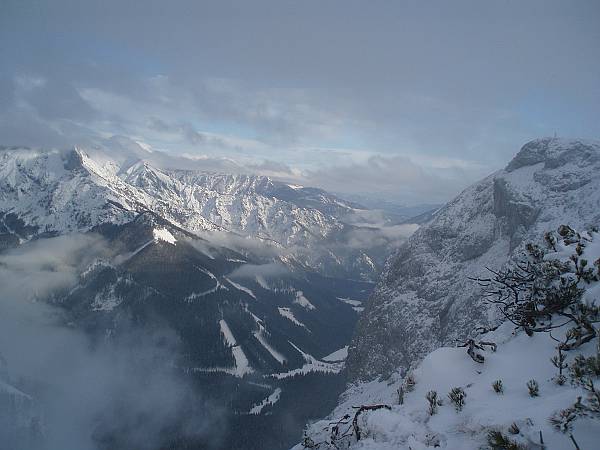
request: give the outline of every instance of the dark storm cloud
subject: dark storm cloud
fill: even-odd
[[[429,173],[448,157],[470,163],[452,190],[446,179],[432,189],[450,196],[480,175],[479,166],[489,171],[501,167],[527,139],[553,134],[592,137],[600,136],[600,59],[596,57],[600,43],[600,4],[595,1],[542,1],[366,2],[352,1],[308,2],[274,1],[239,2],[153,1],[139,2],[15,1],[4,1],[0,18],[0,50],[2,61],[0,90],[0,131],[6,144],[62,145],[117,134],[127,135],[172,152],[234,157],[252,165],[266,159],[313,173],[334,162],[342,166],[367,163],[370,157],[405,157]],[[360,188],[377,192],[377,187],[357,173]],[[315,147],[337,149],[327,155],[304,150]],[[39,85],[17,86],[26,78],[45,81]],[[339,160],[339,149],[354,149],[347,160]],[[409,177],[388,188],[399,192],[408,183]],[[430,191],[414,191],[415,197],[429,201]]]

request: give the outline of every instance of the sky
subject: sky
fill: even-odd
[[[343,193],[362,194],[406,204],[445,202],[477,179],[503,167],[526,141],[550,135],[596,139],[600,135],[600,4],[597,0],[393,1],[159,1],[0,0],[0,145],[62,147],[96,144],[122,135],[158,150],[206,161],[230,161],[248,171]]]

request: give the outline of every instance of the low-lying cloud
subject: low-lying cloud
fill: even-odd
[[[6,362],[5,374],[0,373],[0,380],[18,387],[31,397],[31,403],[24,413],[24,420],[40,421],[34,428],[34,422],[17,424],[33,435],[19,437],[12,419],[6,422],[0,414],[0,435],[4,436],[4,445],[31,450],[96,450],[102,448],[134,448],[148,450],[159,448],[170,433],[191,437],[206,437],[218,427],[219,413],[212,411],[212,418],[204,411],[202,399],[176,371],[179,342],[177,336],[167,328],[146,329],[132,326],[111,339],[93,340],[75,327],[65,325],[64,310],[42,301],[55,292],[68,289],[78,281],[78,272],[96,257],[108,257],[109,249],[100,237],[88,235],[73,235],[39,240],[0,254],[0,354]]]
[[[285,253],[289,253],[289,250],[284,248],[282,245],[272,240],[241,236],[231,232],[225,232],[214,231],[202,233],[202,237],[206,239],[206,242],[194,240],[190,240],[190,244],[205,253],[210,254],[211,248],[222,247],[241,253],[243,255],[251,255],[255,257],[271,259],[279,256]]]
[[[383,246],[391,250],[399,246],[415,232],[420,227],[416,224],[401,224],[399,225],[391,225],[379,227],[363,227],[352,230],[348,235],[345,243],[348,247],[356,249],[365,249],[377,248]]]
[[[289,271],[283,265],[275,263],[269,263],[267,264],[245,264],[234,270],[229,276],[233,278],[253,278],[258,276],[265,278],[281,277],[289,275]]]

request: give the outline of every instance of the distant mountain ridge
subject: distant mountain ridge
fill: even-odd
[[[345,222],[343,217],[362,207],[319,189],[290,185],[263,176],[213,173],[194,170],[161,169],[140,158],[140,153],[115,156],[105,149],[40,150],[15,148],[4,148],[0,153],[0,213],[1,239],[7,245],[12,240],[21,242],[37,235],[51,235],[75,231],[86,231],[102,223],[126,224],[143,211],[151,211],[192,233],[219,232],[234,232],[246,237],[258,238],[289,249],[308,265],[326,274],[347,276],[368,280],[375,276],[382,261],[377,259],[377,253],[343,246],[346,235],[358,228]]]

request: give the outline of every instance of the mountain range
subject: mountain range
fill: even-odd
[[[2,295],[21,295],[8,290],[14,270],[21,275],[26,269],[10,265],[17,258],[39,261],[38,253],[46,254],[82,240],[86,247],[60,257],[54,255],[37,269],[43,274],[61,274],[70,263],[69,282],[43,293],[34,290],[22,301],[50,304],[61,325],[83,332],[93,349],[125,339],[135,330],[153,335],[166,332],[174,349],[167,367],[193,387],[193,395],[214,406],[237,432],[223,434],[220,445],[230,448],[249,448],[250,435],[264,436],[252,448],[276,448],[295,441],[306,419],[323,414],[343,387],[342,369],[347,346],[364,300],[368,297],[387,241],[376,227],[351,224],[367,209],[319,189],[286,184],[266,177],[155,167],[157,156],[136,145],[117,152],[101,148],[59,150],[3,148],[0,153],[0,266],[7,282]],[[49,436],[54,432],[45,404],[35,401],[45,393],[31,380],[13,383],[9,403],[14,404],[16,391],[29,400],[25,415],[45,425]],[[125,432],[111,428],[96,439],[109,441],[111,448],[131,448]],[[178,425],[171,423],[161,438],[167,443],[181,435]],[[192,436],[185,445],[208,445],[206,436]],[[309,396],[319,400],[303,408],[291,407]],[[16,356],[5,349],[7,374]],[[276,436],[268,430],[283,427],[286,431]],[[20,378],[6,376],[4,383]],[[380,237],[371,243],[366,237]]]
[[[39,336],[19,335],[29,322],[45,328],[50,315],[54,334],[74,333],[91,365],[110,378],[116,372],[97,360],[98,353],[129,349],[124,370],[128,383],[117,382],[118,392],[140,393],[133,412],[118,402],[93,406],[86,418],[92,448],[129,448],[141,445],[135,437],[153,435],[154,448],[281,449],[298,441],[303,425],[334,410],[330,417],[307,428],[307,436],[318,436],[356,405],[392,404],[409,377],[422,377],[417,392],[466,379],[483,391],[478,365],[464,369],[465,351],[451,347],[487,332],[507,350],[485,375],[521,383],[516,374],[496,369],[501,362],[526,357],[527,340],[511,331],[496,308],[490,307],[477,280],[517,262],[529,243],[565,224],[580,230],[591,230],[600,223],[600,143],[544,137],[525,144],[505,168],[470,186],[443,207],[411,209],[416,216],[407,220],[408,209],[397,208],[385,214],[319,189],[300,186],[262,176],[204,171],[198,160],[188,164],[125,139],[114,141],[113,146],[62,150],[13,148],[0,149],[0,278],[3,296],[17,298],[34,311],[7,308],[2,333],[3,342],[37,342]],[[26,351],[14,344],[0,348],[0,402],[9,413],[0,417],[0,431],[9,436],[14,448],[36,448],[39,440],[59,438],[69,428],[51,413],[63,403],[47,396],[59,379],[74,379],[72,396],[78,397],[77,385],[89,390],[89,373],[65,375],[72,362],[52,367],[53,380],[24,372],[26,356],[40,346],[38,342]],[[426,448],[431,444],[447,445],[459,431],[450,418],[431,432],[412,395],[405,412],[396,406],[363,419],[374,448]],[[474,409],[467,430],[481,442],[482,430],[506,424],[492,414],[483,425]],[[150,372],[175,382],[172,395],[155,397]],[[155,416],[165,401],[177,397],[172,414]],[[555,350],[546,341],[536,344],[541,359]],[[445,379],[444,363],[456,368]],[[41,289],[36,280],[42,280],[53,288]],[[42,353],[62,354],[55,346]],[[565,405],[557,396],[551,405]],[[159,424],[148,429],[139,423]],[[542,368],[534,376],[547,376]],[[185,385],[185,395],[175,395]]]
[[[142,157],[164,164],[168,164],[134,143],[134,147],[102,148],[55,150],[4,148],[0,153],[0,212],[3,217],[2,239],[6,246],[40,235],[45,236],[77,231],[87,231],[103,223],[123,224],[130,221],[140,213],[149,211],[194,234],[225,232],[257,239],[273,246],[288,249],[299,261],[325,274],[373,281],[384,258],[380,247],[356,244],[355,234],[375,232],[374,227],[352,225],[353,217],[367,210],[359,205],[341,199],[322,190],[278,182],[264,176],[213,173],[196,170],[171,169],[158,167]]]

